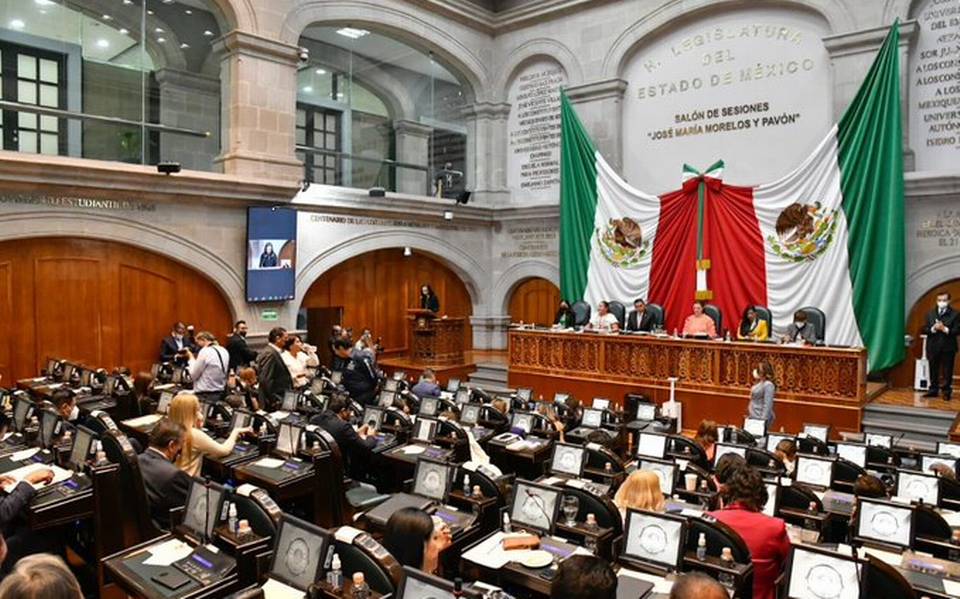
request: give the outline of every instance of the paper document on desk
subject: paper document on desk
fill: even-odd
[[[154,424],[164,417],[162,414],[149,414],[144,416],[134,418],[123,421],[123,424],[132,428],[138,428]]]
[[[180,539],[170,539],[146,550],[152,555],[143,562],[146,565],[153,566],[166,567],[188,556],[192,553],[192,548]]]
[[[275,458],[266,457],[260,459],[253,463],[253,465],[265,468],[278,468],[284,464],[284,460],[279,459]]]
[[[942,579],[943,584],[945,592],[948,596],[955,597],[960,597],[960,582],[958,582],[946,579]]]
[[[525,449],[536,449],[539,445],[538,441],[526,440],[519,440],[514,442],[507,445],[505,449],[512,451],[522,451]]]
[[[265,599],[302,599],[307,596],[304,592],[271,578],[261,587]]]
[[[867,547],[864,547],[863,550],[866,555],[871,555],[880,560],[892,566],[899,567],[902,562],[902,557],[900,554]]]
[[[409,455],[418,455],[424,452],[427,449],[423,446],[417,445],[409,445],[402,448],[402,453]]]
[[[468,551],[462,554],[462,558],[482,566],[492,569],[500,569],[510,561],[511,557],[508,552],[503,549],[503,539],[507,536],[502,532],[498,532]]]
[[[12,461],[20,461],[31,458],[41,450],[38,448],[30,448],[24,450],[16,451],[9,456]]]
[[[3,475],[14,479],[15,481],[3,487],[5,491],[10,492],[19,482],[24,480],[29,474],[38,470],[44,470],[48,469],[53,471],[54,477],[50,485],[58,483],[71,477],[72,471],[64,469],[58,466],[41,464],[37,463],[24,466],[8,472]],[[39,490],[48,485],[41,484],[33,484],[34,489]]]

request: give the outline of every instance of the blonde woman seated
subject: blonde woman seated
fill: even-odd
[[[615,504],[624,518],[628,509],[636,509],[662,512],[665,508],[665,503],[661,488],[660,478],[655,472],[646,470],[637,470],[630,474],[620,487],[614,498]]]
[[[202,468],[202,460],[204,455],[218,458],[227,456],[232,452],[238,437],[242,434],[252,431],[251,427],[238,427],[233,429],[223,443],[219,443],[202,430],[203,418],[199,401],[195,395],[188,393],[180,393],[172,400],[169,410],[169,418],[173,421],[179,423],[187,430],[181,452],[176,461],[177,467],[193,477],[199,476]]]

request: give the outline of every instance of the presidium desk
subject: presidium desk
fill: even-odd
[[[619,404],[627,393],[642,393],[662,404],[669,396],[669,377],[677,377],[676,400],[683,403],[683,428],[695,430],[702,418],[742,426],[752,385],[752,371],[761,360],[768,360],[773,367],[778,387],[775,399],[773,431],[799,432],[805,422],[833,425],[834,430],[859,431],[863,406],[866,402],[866,352],[864,348],[808,347],[762,343],[683,339],[668,337],[565,332],[547,330],[514,329],[509,332],[509,386],[532,388],[535,394],[551,400],[555,392],[570,393],[588,406],[593,397],[606,397]]]

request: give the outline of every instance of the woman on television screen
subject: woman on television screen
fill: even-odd
[[[274,268],[278,266],[278,257],[274,250],[272,243],[265,243],[264,249],[261,255],[259,264],[260,268]]]

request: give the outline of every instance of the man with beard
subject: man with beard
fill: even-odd
[[[247,323],[243,320],[238,320],[234,326],[233,332],[228,339],[226,347],[230,357],[229,362],[229,370],[236,373],[242,368],[247,366],[256,359],[258,353],[249,348],[245,339],[248,331]]]

